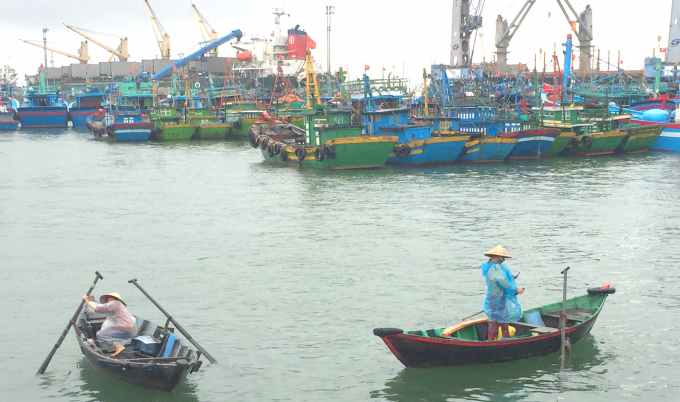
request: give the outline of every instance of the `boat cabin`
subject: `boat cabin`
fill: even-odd
[[[362,135],[362,125],[353,125],[351,121],[351,110],[305,110],[302,112],[304,119],[305,144],[313,146],[317,146],[327,141],[338,138],[358,137]]]

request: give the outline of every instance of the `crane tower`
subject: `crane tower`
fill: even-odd
[[[476,29],[482,26],[482,18],[481,14],[485,0],[453,0],[452,30],[451,39],[451,46],[450,67],[469,67],[471,63],[472,51],[472,47],[470,41],[471,35]]]

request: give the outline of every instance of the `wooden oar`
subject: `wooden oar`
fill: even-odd
[[[189,342],[190,342],[212,363],[217,363],[217,361],[204,349],[195,341],[187,331],[183,329],[181,325],[172,318],[148,293],[138,284],[136,279],[132,279],[127,282],[134,284],[155,306],[156,306],[175,326]]]
[[[85,303],[82,299],[78,308],[72,318],[69,322],[56,343],[47,357],[40,367],[36,374],[37,375],[43,375],[46,369],[57,350],[59,348],[73,324],[78,317]],[[94,288],[96,284],[99,279],[103,279],[103,276],[96,270],[96,277],[85,295],[89,296]]]
[[[562,310],[560,314],[561,341],[561,370],[564,370],[565,352],[566,326],[566,301],[567,279],[567,272],[571,267],[567,267],[560,273],[564,275],[563,288],[563,303]]]

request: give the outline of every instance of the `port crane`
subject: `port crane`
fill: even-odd
[[[482,26],[482,12],[485,0],[453,0],[453,7],[450,67],[470,67],[474,45],[470,46],[470,41],[473,32]]]
[[[64,25],[68,28],[101,47],[111,53],[111,57],[109,61],[116,55],[120,61],[127,61],[130,56],[128,52],[128,38],[122,38],[120,44],[116,50],[106,45],[90,36],[91,35],[86,34],[82,28],[78,28],[65,24]]]
[[[218,39],[218,34],[216,30],[212,28],[210,24],[206,20],[203,16],[198,10],[195,4],[191,3],[191,5],[194,17],[199,27],[200,32],[204,42],[214,41]],[[209,52],[209,57],[218,57],[218,47]]]
[[[592,28],[592,10],[589,4],[585,10],[579,15],[571,4],[569,0],[556,0],[564,15],[579,39],[580,59],[580,70],[584,72],[590,71],[591,61],[591,43],[593,39]],[[508,73],[507,57],[508,49],[511,40],[519,28],[533,6],[537,0],[526,0],[524,4],[515,18],[510,24],[499,14],[496,21],[496,35],[497,61],[498,71],[502,73]],[[572,20],[565,6],[565,3],[576,19]],[[579,26],[578,32],[575,28],[575,22],[578,22]]]
[[[49,50],[52,52],[60,54],[78,60],[82,64],[86,64],[90,59],[88,48],[88,41],[81,42],[81,46],[78,52],[78,56],[62,51],[48,47],[46,47],[42,44],[41,44],[26,40],[20,40],[28,44],[29,44],[45,49]]]
[[[147,13],[151,22],[151,23],[157,43],[159,47],[162,59],[170,59],[170,36],[166,32],[159,21],[151,7],[148,0],[145,0],[145,4]]]
[[[238,29],[225,36],[216,40],[206,44],[201,44],[200,49],[181,59],[173,63],[152,76],[150,80],[155,81],[165,76],[175,70],[202,56],[207,53],[228,41],[234,38],[240,40],[242,36],[242,32]]]

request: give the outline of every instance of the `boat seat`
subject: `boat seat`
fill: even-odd
[[[520,322],[514,322],[508,324],[517,328],[524,328],[531,332],[541,334],[545,334],[553,332],[558,330],[558,328],[554,328],[550,327],[534,325],[526,323]]]
[[[569,320],[581,322],[586,320],[593,314],[592,310],[586,309],[577,308],[575,309],[568,309],[566,318]],[[555,312],[546,313],[543,315],[560,319],[559,318],[560,310]]]

